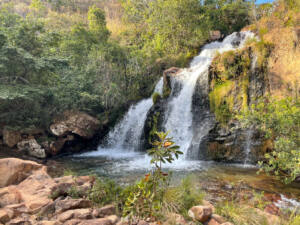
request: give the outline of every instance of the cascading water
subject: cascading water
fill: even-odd
[[[181,87],[180,93],[175,96],[171,97],[168,106],[168,111],[165,123],[165,130],[170,131],[170,135],[174,138],[175,143],[181,146],[181,150],[184,154],[184,158],[191,158],[196,155],[199,150],[199,144],[201,140],[209,131],[210,120],[205,117],[198,125],[194,125],[192,109],[192,104],[193,96],[197,82],[198,80],[203,94],[207,99],[208,93],[208,69],[213,59],[217,52],[221,53],[227,51],[242,47],[247,38],[251,38],[255,35],[250,32],[243,32],[239,33],[234,33],[225,38],[222,42],[215,42],[205,45],[203,49],[199,55],[192,60],[190,68],[182,70],[180,73],[174,76],[175,82],[179,82]],[[209,107],[203,107],[199,112],[203,115],[198,115],[199,117],[209,114]]]
[[[251,151],[252,143],[253,130],[252,129],[248,129],[246,132],[245,148],[245,155],[244,166],[248,166],[247,165],[250,161],[250,155]]]
[[[204,104],[197,110],[193,110],[193,97],[197,83],[201,90],[203,99],[208,99],[208,73],[209,67],[213,59],[216,54],[242,47],[247,38],[251,38],[255,35],[250,32],[242,32],[238,33],[234,33],[225,38],[222,42],[215,42],[205,45],[199,55],[193,59],[189,68],[184,69],[173,77],[172,83],[177,85],[181,89],[176,93],[172,89],[172,93],[168,100],[165,114],[164,129],[170,132],[170,136],[174,138],[175,143],[179,145],[184,156],[180,158],[171,165],[174,169],[193,165],[189,160],[187,164],[185,159],[198,159],[197,154],[199,151],[199,145],[202,139],[209,131],[209,129],[214,122],[211,118],[208,104]],[[135,150],[139,149],[145,121],[146,121],[147,113],[153,105],[151,97],[132,106],[122,120],[109,134],[107,138],[107,145],[99,147],[97,151],[83,154],[80,156],[106,156],[115,158],[130,157],[131,153],[135,157],[137,153]],[[136,167],[149,168],[149,159],[147,155],[140,159],[129,165]],[[162,94],[163,82],[161,78],[154,91]]]
[[[153,105],[152,98],[148,98],[139,102],[135,105],[131,106],[129,110],[126,114],[122,121],[116,125],[114,129],[109,133],[107,140],[107,146],[113,148],[131,150],[137,150],[140,146],[140,141],[144,124],[146,119],[147,113]],[[162,94],[163,82],[162,77],[157,84],[154,91]]]
[[[141,137],[143,129],[147,114],[153,104],[152,98],[148,98],[141,101],[134,105],[132,105],[122,120],[115,126],[113,130],[109,132],[106,142],[105,146],[100,146],[96,152],[90,152],[81,155],[88,156],[110,155],[116,153],[116,157],[122,157],[131,152],[131,153],[140,148]],[[162,77],[156,85],[154,92],[162,94],[163,86],[163,81]]]

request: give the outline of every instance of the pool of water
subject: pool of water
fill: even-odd
[[[205,161],[198,161],[178,160],[173,163],[164,165],[164,169],[172,174],[172,182],[177,183],[186,176],[193,176],[193,179],[207,192],[218,197],[218,195],[227,195],[230,197],[231,192],[237,191],[234,188],[242,185],[244,189],[259,191],[263,191],[267,193],[272,193],[286,196],[300,202],[300,183],[295,183],[286,185],[277,180],[273,177],[262,174],[257,174],[258,168],[252,165],[228,164]],[[120,184],[134,183],[138,179],[142,177],[152,169],[149,156],[139,152],[126,152],[109,149],[101,149],[95,152],[89,152],[77,155],[64,157],[54,160],[66,169],[72,170],[79,175],[86,175],[95,174],[102,178],[108,178],[116,180]]]

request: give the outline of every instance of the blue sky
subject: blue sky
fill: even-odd
[[[256,4],[269,3],[275,1],[273,0],[256,0]]]

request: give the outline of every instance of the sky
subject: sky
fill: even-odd
[[[275,0],[256,0],[256,4],[269,3],[273,2]]]

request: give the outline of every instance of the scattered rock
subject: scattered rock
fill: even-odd
[[[202,200],[202,204],[205,206],[210,207],[212,209],[212,213],[216,212],[215,211],[215,207],[208,201],[204,200]]]
[[[149,225],[149,223],[143,220],[140,220],[137,225]]]
[[[3,210],[5,209],[0,209],[0,222],[5,224],[6,223],[10,220],[10,218],[7,212],[8,211]]]
[[[19,183],[24,180],[32,174],[37,170],[42,168],[42,165],[36,163],[31,161],[27,161],[14,158],[7,158],[3,159],[0,159],[0,188],[3,187],[10,185],[15,185]]]
[[[4,128],[3,133],[3,139],[4,145],[5,143],[8,147],[12,148],[16,146],[18,142],[22,140],[21,133],[18,131],[10,130],[6,128]]]
[[[214,41],[218,40],[222,38],[222,35],[220,31],[218,30],[213,30],[215,31],[210,31],[210,41]]]
[[[18,143],[17,146],[20,151],[24,151],[28,154],[32,156],[37,158],[41,158],[42,159],[47,157],[45,149],[42,148],[41,145],[39,145],[35,139],[30,139],[28,140],[24,140]]]
[[[167,216],[167,221],[162,224],[165,225],[170,225],[174,224],[179,225],[186,225],[188,224],[182,215],[177,214],[173,213]]]
[[[60,222],[64,222],[68,220],[75,219],[91,219],[93,218],[92,214],[92,210],[90,209],[77,209],[73,210],[69,210],[59,215],[58,214],[58,219]]]
[[[106,219],[110,220],[112,224],[116,224],[119,220],[118,216],[114,215],[109,215],[111,216],[107,216]]]
[[[99,209],[99,215],[100,217],[104,217],[108,216],[113,215],[116,213],[116,209],[114,205],[108,205],[106,206],[105,206]]]
[[[221,223],[220,223],[216,220],[213,218],[209,219],[206,223],[205,221],[204,225],[221,225]]]
[[[111,222],[112,221],[106,218],[99,218],[101,219],[86,220],[82,221],[79,223],[77,224],[82,225],[113,225],[113,223]]]
[[[95,134],[96,131],[100,128],[100,124],[99,120],[85,113],[81,112],[66,111],[64,114],[64,119],[61,119],[52,124],[50,127],[51,132],[55,135],[59,137],[65,136],[68,134],[76,134],[83,138],[88,139],[92,138]]]
[[[225,218],[224,218],[221,216],[217,214],[212,214],[211,218],[217,221],[217,222],[221,224],[226,222]]]
[[[55,205],[55,210],[58,214],[71,209],[87,208],[92,207],[92,202],[88,200],[84,199],[74,199],[67,197],[69,198],[65,198],[67,199],[57,201]]]
[[[208,221],[212,214],[212,208],[208,206],[194,206],[188,211],[188,215],[194,220],[204,223],[204,222]]]

